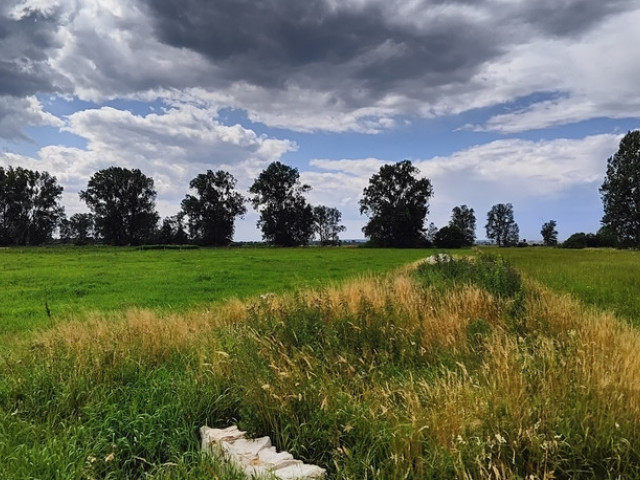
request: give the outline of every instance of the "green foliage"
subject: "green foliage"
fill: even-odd
[[[51,176],[48,172],[33,171],[19,167],[15,168],[9,166],[8,168],[0,167],[0,245],[39,245],[50,241],[53,233],[59,222],[64,216],[64,210],[59,203],[63,188],[57,184],[56,178]]]
[[[155,210],[155,199],[156,195],[153,179],[147,177],[138,169],[131,170],[118,167],[111,167],[95,173],[88,182],[87,189],[79,193],[80,197],[94,213],[96,231],[105,243],[113,245],[139,245],[153,238],[159,217]]]
[[[341,220],[341,213],[337,208],[333,208],[322,205],[313,207],[314,228],[314,232],[318,235],[319,241],[322,246],[333,245],[338,245],[340,241],[339,238],[339,233],[345,231],[346,227],[340,224]]]
[[[453,207],[450,223],[449,225],[457,227],[464,235],[464,242],[463,246],[471,246],[474,244],[476,237],[475,231],[476,227],[476,220],[473,208],[470,208],[466,205]]]
[[[313,234],[313,223],[314,219],[312,207],[308,204],[303,194],[309,191],[312,187],[300,183],[298,170],[278,162],[273,162],[259,175],[250,188],[252,206],[261,214],[257,225],[262,231],[263,238],[271,244],[284,247],[292,246],[307,245]]]
[[[620,142],[618,151],[607,160],[607,169],[605,179],[600,189],[604,208],[604,214],[602,220],[602,224],[615,234],[617,243],[622,246],[640,246],[640,130],[627,132]]]
[[[543,242],[545,246],[556,246],[558,242],[557,238],[558,234],[556,227],[556,220],[551,220],[546,222],[542,225],[541,232],[540,232],[543,238]]]
[[[92,214],[80,213],[76,213],[68,219],[62,219],[60,227],[60,236],[62,242],[71,242],[77,245],[86,245],[95,241],[95,222]]]
[[[418,274],[429,283],[445,283],[450,286],[465,284],[475,285],[488,291],[497,297],[506,298],[515,297],[522,288],[522,283],[520,275],[503,257],[484,254],[470,259],[465,258],[457,259],[441,258],[434,264],[425,263],[419,266]]]
[[[391,165],[383,165],[378,173],[370,178],[368,187],[364,188],[363,197],[360,201],[360,213],[369,216],[369,220],[363,229],[365,236],[371,239],[372,244],[383,247],[413,247],[422,246],[425,241],[425,230],[424,225],[428,210],[428,202],[433,193],[430,180],[426,178],[418,179],[419,170],[407,160]]]
[[[514,219],[513,206],[509,203],[505,204],[495,204],[487,214],[487,223],[485,226],[487,238],[494,240],[498,246],[513,246],[518,244],[519,238],[519,228]]]
[[[236,180],[230,173],[220,170],[214,173],[209,169],[205,174],[200,174],[190,182],[190,188],[197,192],[197,196],[187,195],[181,204],[183,214],[188,217],[188,226],[191,237],[197,244],[204,245],[222,246],[230,244],[233,238],[235,217],[245,215],[244,197],[235,191]]]
[[[184,229],[182,214],[168,217],[163,219],[162,225],[158,233],[157,242],[162,245],[183,245],[188,243],[189,239],[187,234]]]
[[[437,231],[433,237],[433,244],[439,248],[461,248],[468,245],[468,237],[457,225],[450,225],[444,227]]]
[[[607,233],[607,230],[603,228],[597,234],[579,232],[571,235],[562,245],[563,248],[576,249],[611,247],[615,246],[615,239]]]

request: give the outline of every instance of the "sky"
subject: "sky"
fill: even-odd
[[[371,176],[383,165],[409,159],[434,186],[427,221],[445,227],[455,206],[466,204],[476,212],[478,240],[485,238],[486,214],[494,203],[512,203],[521,238],[539,240],[542,223],[556,219],[560,240],[576,232],[595,232],[600,226],[602,203],[599,193],[609,158],[626,132],[640,127],[640,0],[5,0],[0,5],[0,166],[18,166],[51,173],[64,188],[62,201],[68,215],[89,210],[77,195],[96,171],[113,166],[136,168],[154,179],[160,216],[176,215],[195,175],[220,168],[234,175],[244,195],[259,173],[275,160],[299,169],[302,181],[312,186],[308,202],[339,208],[346,228],[342,239],[360,239],[367,217],[359,215],[359,199]],[[236,222],[235,240],[259,240],[258,215],[253,209]]]

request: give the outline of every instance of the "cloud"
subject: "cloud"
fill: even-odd
[[[567,101],[528,106],[518,112],[499,115],[477,129],[504,131],[579,121],[592,115],[623,115],[616,108],[628,105],[623,114],[637,116],[636,102],[627,102],[638,68],[620,46],[638,44],[638,1],[632,0],[597,2],[586,0],[541,1],[483,0],[476,1],[406,0],[305,0],[220,0],[213,2],[202,0],[76,0],[72,1],[12,0],[0,7],[0,95],[18,98],[49,92],[97,102],[119,98],[174,100],[189,95],[213,109],[229,107],[246,110],[250,119],[270,126],[306,132],[319,131],[376,133],[390,129],[408,118],[451,115],[513,101],[538,92],[563,92]],[[617,93],[610,91],[622,78],[626,79]]]
[[[434,221],[439,227],[448,223],[453,206],[465,204],[475,209],[478,220],[478,235],[482,238],[482,223],[484,214],[496,203],[512,203],[520,212],[525,211],[534,218],[540,216],[541,220],[555,218],[565,227],[579,220],[584,224],[598,225],[599,210],[591,208],[599,203],[598,188],[604,178],[607,158],[617,150],[621,135],[608,134],[590,136],[583,139],[563,139],[536,141],[514,139],[496,141],[462,150],[448,156],[412,160],[421,175],[430,179],[434,189],[428,221]],[[313,159],[310,164],[322,171],[313,173],[303,173],[303,179],[315,188],[314,201],[332,206],[339,206],[343,211],[344,218],[355,221],[359,218],[358,201],[370,177],[386,162],[380,159]],[[538,225],[520,225],[525,237],[538,238]],[[584,209],[580,202],[572,201],[576,195],[589,203],[589,209]],[[361,216],[360,225],[367,221]]]
[[[71,114],[64,129],[87,140],[87,149],[59,146],[48,146],[40,149],[37,159],[13,154],[0,154],[0,165],[19,165],[38,170],[45,170],[56,176],[65,189],[64,202],[70,204],[72,212],[81,206],[73,197],[86,186],[88,179],[98,170],[112,166],[138,168],[148,176],[153,177],[158,195],[158,204],[162,215],[175,214],[192,178],[208,169],[224,169],[236,176],[239,188],[245,190],[258,173],[271,162],[280,159],[282,155],[297,148],[293,142],[257,134],[253,131],[237,125],[228,126],[220,124],[215,118],[215,113],[192,105],[172,106],[161,113],[137,115],[129,111],[106,107],[81,111]]]
[[[640,21],[640,9],[610,17],[595,27],[589,34],[578,41],[569,43],[556,39],[534,42],[516,48],[499,61],[492,65],[490,71],[486,72],[486,81],[495,85],[497,90],[507,92],[504,97],[518,98],[534,92],[558,92],[553,98],[535,102],[520,108],[493,116],[483,125],[475,126],[475,130],[514,133],[572,123],[594,118],[637,118],[640,110],[640,98],[637,93],[637,78],[640,78],[640,64],[630,60],[628,46],[640,44],[640,30],[636,27]]]
[[[33,126],[49,126],[62,127],[64,123],[60,119],[49,113],[44,111],[40,102],[33,96],[22,98],[17,98],[10,96],[0,96],[0,138],[13,139],[29,139],[23,132],[23,127],[28,125]]]

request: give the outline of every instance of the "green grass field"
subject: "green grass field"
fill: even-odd
[[[132,248],[91,247],[57,248],[0,249],[0,334],[23,331],[49,326],[52,321],[63,321],[70,318],[83,318],[87,313],[125,310],[132,307],[149,308],[166,311],[181,311],[204,306],[233,297],[244,298],[270,292],[278,293],[320,286],[355,276],[388,271],[428,255],[428,251],[354,248],[308,248],[290,249],[254,248],[174,250],[143,250]],[[47,315],[45,304],[49,307],[53,319]]]
[[[4,303],[13,307],[4,338],[13,340],[0,349],[0,479],[108,479],[241,480],[237,472],[199,453],[198,427],[236,424],[256,436],[269,435],[278,447],[328,469],[329,480],[394,479],[640,479],[640,355],[640,335],[634,315],[638,284],[632,281],[638,258],[635,252],[542,249],[481,249],[477,260],[398,268],[435,252],[424,250],[315,249],[157,250],[52,248],[1,251]],[[526,275],[525,280],[505,261],[494,253],[510,259]],[[46,301],[53,313],[53,326],[43,309]]]
[[[525,274],[557,291],[569,293],[587,304],[603,310],[612,311],[636,326],[640,326],[640,252],[631,250],[597,249],[576,250],[551,248],[511,248],[490,251],[499,254],[510,261]]]

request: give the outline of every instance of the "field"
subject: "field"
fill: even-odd
[[[609,249],[590,249],[586,250],[521,248],[519,249],[504,249],[499,252],[502,256],[510,261],[524,273],[557,291],[569,293],[587,304],[603,310],[610,310],[635,325],[640,327],[640,252]]]
[[[426,256],[423,250],[382,250],[358,248],[318,248],[284,249],[262,248],[173,250],[142,250],[134,248],[94,248],[0,249],[0,274],[2,281],[0,292],[0,334],[23,331],[48,326],[55,321],[83,317],[92,312],[122,311],[132,307],[177,312],[193,308],[203,308],[215,302],[231,298],[245,298],[269,292],[289,292],[370,273],[382,273]]]
[[[204,424],[220,428],[234,423],[256,435],[270,435],[277,445],[304,460],[327,468],[331,479],[553,479],[640,478],[640,388],[638,382],[640,338],[630,298],[640,292],[624,277],[636,260],[635,252],[574,252],[534,249],[463,251],[475,259],[417,265],[414,261],[434,252],[351,249],[152,251],[88,249],[79,253],[87,258],[72,264],[74,250],[3,251],[12,267],[12,298],[24,297],[44,277],[57,289],[49,302],[55,319],[15,316],[6,336],[14,342],[0,352],[0,479],[240,479],[238,473],[198,453],[197,429]],[[106,261],[120,274],[77,298],[63,287],[77,275],[89,282],[91,271],[109,270]],[[235,268],[244,269],[235,286],[213,289],[214,279],[227,279]],[[213,275],[208,288],[191,295],[198,275]],[[72,318],[65,320],[63,305],[77,301]],[[590,268],[610,282],[590,282]],[[133,307],[139,300],[152,310]],[[511,259],[517,270],[495,253]],[[63,259],[74,266],[60,267]]]

